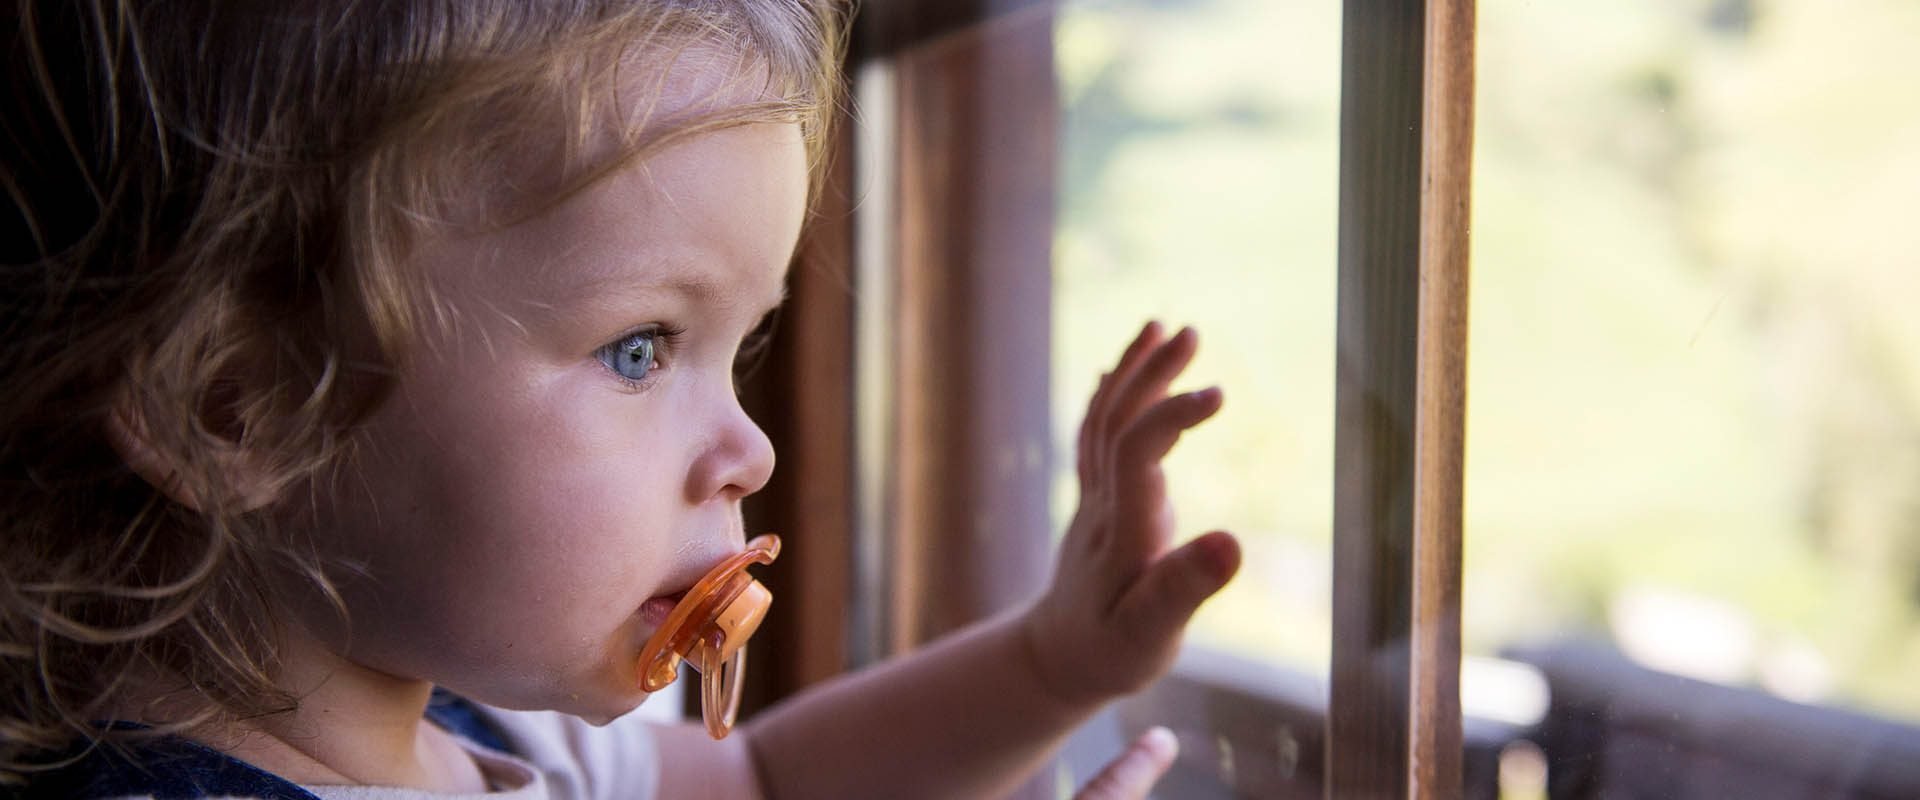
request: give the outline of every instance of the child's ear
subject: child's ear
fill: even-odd
[[[222,493],[212,483],[217,480],[224,484],[227,501],[220,510],[229,513],[252,511],[269,504],[276,493],[258,470],[251,468],[245,451],[236,445],[223,443],[213,450],[210,469],[191,469],[190,460],[157,444],[136,404],[123,394],[108,416],[106,432],[110,444],[129,467],[145,481],[179,504],[203,513],[211,511],[209,500]]]

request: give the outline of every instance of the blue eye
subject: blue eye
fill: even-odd
[[[617,341],[604,346],[595,352],[595,356],[607,367],[626,380],[636,382],[645,379],[650,371],[657,366],[655,355],[656,341],[660,334],[652,329],[628,335]]]

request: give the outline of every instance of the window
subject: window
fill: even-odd
[[[830,268],[795,274],[806,356],[777,380],[787,393],[838,386],[774,431],[786,459],[767,507],[808,530],[844,528],[794,580],[832,601],[807,620],[769,623],[810,654],[771,683],[774,695],[1017,603],[1046,576],[1051,532],[1072,508],[1068,442],[1094,378],[1144,316],[1198,324],[1205,344],[1190,381],[1225,385],[1228,410],[1177,448],[1171,470],[1184,529],[1231,528],[1248,546],[1245,573],[1196,620],[1193,656],[1166,681],[1094,727],[1173,722],[1187,751],[1161,796],[1315,796],[1343,785],[1327,764],[1385,777],[1383,793],[1407,792],[1408,718],[1436,707],[1388,691],[1356,736],[1337,723],[1341,636],[1406,633],[1419,613],[1397,604],[1349,626],[1356,603],[1405,603],[1418,579],[1406,561],[1342,568],[1336,555],[1352,528],[1369,558],[1391,558],[1413,491],[1342,507],[1336,479],[1357,462],[1341,432],[1367,432],[1368,486],[1412,486],[1415,405],[1449,384],[1416,384],[1416,322],[1417,279],[1351,255],[1350,247],[1411,243],[1418,169],[1468,160],[1405,154],[1445,130],[1405,101],[1463,89],[1423,87],[1419,13],[1460,10],[1478,51],[1473,142],[1473,318],[1467,374],[1462,659],[1444,646],[1401,669],[1459,676],[1465,728],[1434,753],[1465,752],[1461,782],[1471,795],[1521,797],[1913,794],[1920,772],[1920,440],[1919,228],[1904,220],[1920,199],[1920,11],[1903,0],[1859,0],[1840,9],[1789,0],[1719,0],[1579,6],[1522,2],[1341,4],[1261,0],[869,3],[856,52],[862,146],[845,155],[816,246]],[[1395,383],[1395,412],[1343,426],[1336,376],[1355,365]],[[1384,179],[1354,181],[1347,166],[1391,148]],[[1399,202],[1386,224],[1347,206]],[[1093,740],[1069,746],[1092,760],[1111,751]]]
[[[856,61],[862,139],[846,196],[855,209],[852,299],[855,416],[850,481],[855,532],[841,589],[850,585],[847,641],[860,659],[905,648],[986,613],[1023,601],[1046,578],[1051,552],[1053,466],[1061,461],[1051,395],[1084,394],[1090,373],[1071,391],[1052,381],[1058,314],[1053,266],[1060,176],[1074,167],[1058,149],[1062,117],[1054,3],[876,4],[864,10]],[[1171,712],[1199,712],[1184,729],[1196,779],[1267,795],[1316,786],[1324,754],[1326,687],[1306,671],[1247,670],[1207,658],[1141,701]],[[1273,127],[1271,98],[1241,95],[1202,112],[1256,135]],[[1328,256],[1337,217],[1323,206],[1319,227],[1292,222]],[[1306,530],[1283,560],[1305,574],[1316,534]],[[1321,139],[1330,126],[1329,71],[1316,86]],[[1297,513],[1317,522],[1324,565],[1327,498]],[[1324,651],[1324,635],[1295,638],[1306,664]],[[1329,449],[1326,388],[1318,397],[1322,460]],[[1321,180],[1332,183],[1335,152],[1319,142]],[[1299,276],[1331,289],[1334,265],[1323,259],[1319,273]],[[1116,347],[1139,320],[1131,313],[1110,331]],[[1331,71],[1334,32],[1323,30],[1321,58]],[[1323,294],[1315,306],[1325,327],[1334,298]],[[1262,6],[1222,4],[1269,22]],[[1327,203],[1332,193],[1324,183],[1307,203]],[[1189,508],[1189,525],[1206,525],[1205,513]],[[1333,359],[1322,353],[1320,386]],[[1289,673],[1307,675],[1306,681],[1273,680]],[[801,391],[801,378],[789,378],[787,391]],[[1251,372],[1258,356],[1233,368]],[[1288,522],[1255,521],[1269,531]]]

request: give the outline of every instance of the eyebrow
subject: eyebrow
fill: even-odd
[[[695,273],[679,276],[662,284],[666,290],[692,297],[716,305],[734,305],[721,302],[725,292],[722,285],[703,274]],[[755,308],[757,316],[766,314],[786,301],[788,293],[784,278],[778,285],[771,300],[757,305],[751,298],[743,305]]]
[[[785,303],[789,295],[785,279],[781,280],[773,297],[768,301],[758,301],[750,297],[738,302],[728,301],[726,287],[699,269],[675,269],[662,280],[643,284],[637,286],[614,275],[595,276],[573,288],[575,296],[590,296],[608,291],[621,292],[670,293],[718,307],[752,307],[756,317],[762,316]]]
[[[725,294],[721,285],[704,274],[688,271],[663,282],[652,284],[650,288],[655,287],[679,294],[710,302],[718,302]]]

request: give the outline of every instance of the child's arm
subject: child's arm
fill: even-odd
[[[1011,789],[1040,765],[1074,727],[1110,700],[1145,686],[1169,668],[1190,614],[1231,577],[1238,565],[1239,549],[1230,535],[1214,532],[1169,552],[1173,527],[1160,462],[1182,432],[1217,412],[1221,397],[1215,389],[1168,398],[1168,386],[1193,357],[1196,339],[1190,330],[1164,340],[1157,325],[1148,325],[1096,391],[1079,439],[1080,507],[1067,533],[1053,582],[1043,597],[1029,609],[978,625],[894,661],[829,683],[769,710],[748,724],[724,758],[737,764],[751,757],[767,797],[992,797]],[[672,772],[682,745],[663,741],[664,767]],[[700,775],[669,774],[667,788],[696,785]]]

